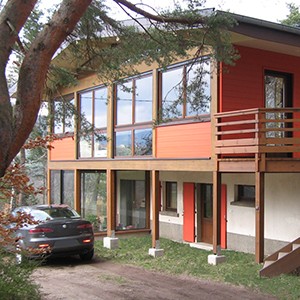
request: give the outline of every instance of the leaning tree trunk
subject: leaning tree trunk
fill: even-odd
[[[72,31],[82,15],[90,4],[92,0],[64,0],[58,10],[44,28],[37,36],[26,53],[20,69],[19,74],[16,96],[16,103],[13,111],[11,104],[5,74],[5,70],[12,48],[18,39],[18,34],[24,25],[28,17],[36,4],[37,0],[9,0],[0,15],[0,38],[1,42],[0,49],[0,150],[0,178],[4,175],[5,171],[22,147],[32,130],[36,120],[39,110],[47,74],[50,63],[53,56],[61,44]]]

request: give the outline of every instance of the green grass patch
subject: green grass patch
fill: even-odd
[[[101,275],[98,277],[102,280],[108,281],[116,283],[120,285],[124,284],[128,282],[124,277],[115,275],[111,275],[103,274],[105,275]]]
[[[217,266],[208,265],[207,261],[208,251],[192,248],[187,244],[180,243],[161,238],[160,240],[161,248],[164,249],[164,256],[156,258],[148,255],[148,251],[151,246],[151,236],[137,237],[119,240],[119,249],[111,250],[102,247],[102,241],[97,241],[95,247],[96,253],[101,259],[106,260],[143,267],[143,268],[173,274],[184,274],[204,279],[219,281],[250,288],[257,291],[277,296],[280,299],[300,299],[300,277],[291,275],[284,275],[274,278],[260,278],[259,273],[261,265],[255,263],[254,255],[233,251],[222,251],[226,258],[226,262]]]

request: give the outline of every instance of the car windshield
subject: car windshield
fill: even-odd
[[[51,219],[52,219],[50,215],[43,211],[39,210],[32,210],[31,212],[30,210],[30,215],[32,216],[34,220],[39,221],[45,221]]]

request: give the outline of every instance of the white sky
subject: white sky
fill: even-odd
[[[261,19],[274,22],[279,22],[284,19],[285,19],[289,11],[288,10],[286,3],[293,3],[300,6],[300,0],[207,0],[204,7],[209,8],[214,8],[220,10],[230,11],[230,12],[247,16]],[[170,8],[174,7],[174,0],[131,0],[131,2],[135,4],[140,3],[156,8]],[[112,15],[116,18],[121,19],[125,19],[129,18],[125,15],[120,14],[120,12],[116,7],[112,0],[106,0],[107,5],[114,5],[111,7],[113,11]],[[43,0],[46,7],[53,6],[54,3],[59,3],[61,0]],[[184,0],[179,0],[183,3],[184,3]]]

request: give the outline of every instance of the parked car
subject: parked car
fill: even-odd
[[[21,262],[25,253],[31,258],[49,256],[53,257],[62,256],[79,255],[81,259],[87,261],[92,259],[94,254],[94,238],[93,227],[90,221],[82,219],[78,213],[73,209],[66,205],[36,205],[34,206],[25,206],[16,208],[12,213],[16,216],[19,213],[26,213],[31,215],[34,221],[38,221],[36,225],[26,224],[16,231],[17,243],[17,250],[16,255],[17,263]],[[30,251],[23,251],[27,249],[43,249],[45,250],[43,254]]]

